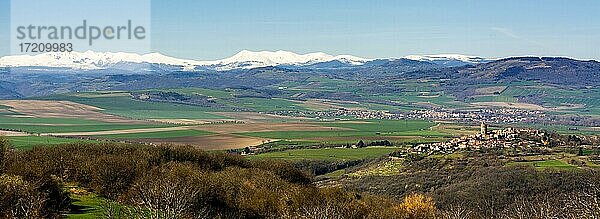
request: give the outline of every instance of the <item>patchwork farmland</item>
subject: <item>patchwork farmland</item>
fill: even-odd
[[[82,93],[45,97],[38,100],[19,100],[1,101],[0,127],[6,135],[14,139],[18,146],[29,148],[37,144],[56,144],[73,142],[80,138],[89,141],[120,141],[159,144],[192,145],[202,149],[211,150],[235,149],[283,140],[287,141],[323,143],[327,144],[354,143],[360,140],[371,140],[388,139],[398,142],[407,142],[415,139],[442,138],[450,135],[430,129],[435,123],[420,121],[385,121],[381,120],[363,121],[338,121],[324,122],[311,119],[259,113],[265,107],[258,107],[256,112],[230,112],[180,104],[141,101],[132,99],[126,92],[106,92],[104,93]],[[249,105],[261,105],[256,100],[249,99],[245,101],[233,103],[230,106]],[[223,97],[228,95],[214,91],[202,90],[200,91]],[[319,106],[314,102],[300,104],[310,107]],[[291,101],[280,100],[281,104],[299,104]],[[183,92],[193,92],[187,89]],[[30,142],[24,143],[27,138]]]

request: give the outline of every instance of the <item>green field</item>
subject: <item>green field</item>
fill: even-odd
[[[347,137],[356,137],[357,139],[360,137],[380,137],[384,139],[391,136],[419,136],[436,137],[440,137],[449,136],[446,134],[437,132],[435,131],[426,130],[422,131],[415,131],[397,132],[383,133],[379,136],[376,131],[283,131],[261,132],[241,133],[237,133],[238,135],[242,135],[246,136],[268,138],[277,139],[298,140],[316,138],[324,138]]]
[[[61,100],[70,101],[93,106],[104,109],[105,113],[136,119],[226,119],[226,117],[210,113],[213,112],[225,112],[232,111],[236,108],[241,108],[264,112],[269,111],[292,110],[309,110],[295,102],[283,99],[271,98],[248,98],[244,97],[236,98],[231,96],[234,94],[224,91],[201,89],[188,89],[168,89],[159,91],[171,91],[178,92],[182,94],[200,94],[217,98],[216,102],[226,106],[222,108],[215,108],[171,103],[141,101],[132,99],[128,92],[87,93],[67,94],[47,96],[35,99],[50,100]]]
[[[140,101],[132,99],[129,95],[129,93],[110,93],[108,94],[94,93],[88,94],[66,95],[56,95],[40,98],[37,99],[52,100],[61,100],[70,101],[93,106],[104,109],[104,113],[112,114],[135,119],[221,119],[225,117],[209,113],[215,110],[207,107],[203,107],[179,104]]]
[[[133,139],[154,138],[164,138],[162,139],[171,138],[185,137],[194,136],[198,136],[207,135],[213,133],[203,131],[195,130],[177,130],[173,131],[153,132],[142,133],[120,134],[106,135],[96,136],[99,137],[117,139]]]
[[[250,108],[256,111],[264,112],[277,111],[289,110],[306,111],[310,110],[304,107],[303,107],[298,103],[283,99],[277,99],[255,98],[238,98],[230,104],[236,107],[243,108]]]
[[[284,87],[288,87],[287,91],[294,92],[314,91],[327,92],[360,92],[360,87],[358,83],[354,81],[343,80],[339,79],[334,79],[316,76],[312,76],[301,82],[295,81],[281,83],[277,86]]]
[[[547,107],[568,106],[582,106],[579,108],[564,110],[564,112],[577,113],[581,113],[591,115],[598,115],[600,112],[600,90],[596,89],[577,90],[573,89],[568,89],[556,87],[519,84],[505,84],[509,87],[498,95],[480,96],[473,99],[472,102],[520,102],[517,100],[527,97],[536,97],[540,98],[540,105]],[[492,86],[499,86],[496,84]]]
[[[19,115],[15,113],[10,111],[0,111],[0,116],[8,116]]]
[[[265,153],[252,156],[251,158],[271,158],[275,159],[298,160],[304,159],[321,160],[358,160],[372,158],[377,158],[401,149],[397,147],[368,147],[366,148],[349,149],[347,148],[335,148],[313,149],[304,149]]]
[[[183,94],[191,95],[194,94],[202,95],[217,98],[231,98],[234,94],[230,91],[215,90],[199,88],[179,88],[175,89],[152,89],[148,91],[158,91],[175,92]]]
[[[37,125],[50,124],[55,124],[78,125],[95,125],[101,122],[90,120],[81,119],[67,118],[41,118],[19,117],[14,117],[0,116],[0,125],[6,125],[33,124]]]
[[[344,92],[364,96],[368,96],[370,100],[387,101],[391,101],[397,103],[393,105],[376,104],[365,101],[355,104],[336,104],[347,108],[358,107],[373,110],[404,111],[408,111],[418,109],[424,109],[424,106],[417,105],[423,103],[433,105],[452,107],[461,107],[466,105],[456,101],[453,97],[435,88],[439,86],[439,82],[431,81],[407,80],[391,81],[391,85],[402,92],[379,93],[378,95],[372,95],[373,91],[368,87],[364,86],[358,81],[351,81],[314,76],[300,82],[285,82],[278,85],[282,87],[287,87],[286,92],[286,96],[292,96],[308,92],[316,92],[326,94],[334,95],[340,92]]]
[[[87,141],[76,139],[59,138],[44,136],[19,136],[17,137],[9,137],[14,148],[20,150],[27,150],[32,148],[35,146],[40,146],[45,147],[53,145],[63,144],[67,143],[84,142],[95,142],[93,141]]]
[[[19,117],[9,117],[0,115],[0,129],[17,130],[33,133],[55,133],[78,132],[103,131],[114,130],[140,129],[141,128],[155,128],[172,127],[172,125],[160,124],[137,124],[115,123],[110,123],[91,120],[68,118],[41,118]]]
[[[425,121],[401,120],[365,120],[363,121],[333,122],[323,122],[319,124],[328,127],[333,127],[351,129],[349,130],[313,131],[280,131],[262,132],[238,133],[241,135],[277,139],[289,139],[293,140],[314,138],[357,137],[373,137],[382,136],[383,139],[387,136],[416,136],[439,137],[449,136],[446,134],[429,129],[436,123]]]
[[[95,123],[97,124],[77,125],[51,124],[40,125],[30,124],[25,125],[15,124],[0,124],[0,128],[14,130],[18,130],[27,132],[32,133],[58,133],[81,132],[86,132],[105,131],[118,130],[139,129],[152,128],[156,128],[173,127],[168,125],[153,125],[135,124],[131,125],[127,124],[105,123]]]
[[[414,120],[356,120],[358,121],[338,122],[328,122],[321,124],[324,126],[333,127],[348,128],[360,131],[378,132],[387,133],[401,132],[412,131],[416,131],[428,129],[436,124],[428,121]]]

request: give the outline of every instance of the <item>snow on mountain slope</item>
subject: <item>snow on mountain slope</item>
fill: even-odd
[[[0,67],[54,67],[78,69],[103,69],[114,68],[118,69],[125,68],[127,69],[139,67],[139,64],[160,64],[178,67],[185,70],[204,69],[212,69],[222,71],[237,69],[248,69],[272,66],[295,66],[300,67],[331,63],[341,63],[347,66],[356,66],[361,65],[374,60],[347,55],[341,55],[335,56],[319,52],[318,53],[298,54],[287,51],[261,51],[257,52],[244,50],[231,57],[220,60],[212,61],[200,61],[180,59],[167,56],[157,53],[153,53],[142,55],[130,53],[92,52],[48,53],[36,55],[30,55],[8,56],[0,58]],[[419,56],[415,55],[403,57],[406,59],[429,62],[449,67],[472,64],[485,63],[492,60],[474,56],[447,54],[440,55],[425,55]]]
[[[198,67],[205,67],[219,70],[248,69],[260,67],[287,65],[299,66],[334,61],[334,60],[353,65],[361,65],[370,60],[348,55],[334,56],[323,53],[312,53],[302,55],[286,51],[279,51],[273,52],[267,51],[255,52],[244,50],[229,58],[215,61],[200,61],[179,59],[156,53],[141,55],[129,53],[92,52],[48,53],[36,55],[30,55],[8,56],[0,58],[0,67],[19,67],[28,66],[55,67],[79,69],[104,69],[129,63],[143,63],[162,64],[176,66],[180,66],[184,69],[188,70],[192,70]]]
[[[265,51],[256,52],[244,50],[231,57],[221,60],[206,62],[202,62],[203,65],[215,67],[220,70],[243,69],[248,69],[261,67],[285,65],[292,65],[296,66],[309,65],[337,60],[341,62],[353,65],[361,65],[370,60],[348,55],[333,56],[323,53],[311,53],[302,55],[286,51],[275,51],[277,52]]]
[[[487,63],[493,60],[475,56],[471,56],[455,54],[440,54],[438,55],[413,55],[405,56],[404,58],[412,60],[432,62],[433,63],[449,67],[459,66],[471,64]]]
[[[76,52],[47,53],[36,55],[28,55],[8,56],[0,58],[0,67],[16,67],[31,66],[54,67],[81,69],[102,69],[109,68],[117,64],[130,63],[148,63],[161,64],[186,67],[198,65],[198,61],[185,60],[173,58],[156,53],[141,55],[130,53],[115,53],[105,52],[107,53],[87,51],[88,52]]]

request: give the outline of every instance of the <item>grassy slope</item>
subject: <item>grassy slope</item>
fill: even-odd
[[[242,108],[250,108],[261,112],[278,111],[287,110],[306,111],[310,110],[306,108],[299,105],[302,105],[288,100],[282,99],[276,99],[254,98],[237,98],[233,103],[229,103],[234,106]]]
[[[39,146],[44,147],[61,144],[69,143],[73,143],[82,141],[84,140],[75,139],[57,138],[53,137],[41,136],[21,136],[17,137],[9,137],[15,149],[22,150],[26,150],[31,149],[35,146]],[[84,141],[87,142],[94,142],[92,141]]]
[[[121,95],[117,95],[113,94],[109,95],[99,95],[95,96],[85,95],[56,95],[42,98],[40,99],[55,100],[65,100],[98,107],[104,109],[103,112],[130,118],[139,119],[220,119],[225,117],[208,113],[215,110],[210,108],[178,104],[150,102],[139,101],[131,99],[127,93],[121,93]]]
[[[66,218],[73,219],[87,219],[100,218],[102,215],[102,211],[101,206],[102,202],[106,201],[105,199],[98,197],[94,194],[80,195],[74,195],[74,194],[70,197],[74,199],[73,205],[79,208],[77,212],[72,212],[68,213]]]
[[[600,111],[600,90],[595,89],[583,90],[572,90],[555,87],[542,87],[534,85],[514,84],[507,84],[508,88],[498,95],[492,95],[476,97],[472,102],[519,102],[518,99],[523,97],[534,96],[541,96],[542,98],[543,105],[547,107],[554,107],[573,104],[578,105],[585,105],[585,107],[577,109],[567,110],[567,112],[576,113],[581,113],[591,115],[597,115]],[[497,84],[492,86],[498,86]]]

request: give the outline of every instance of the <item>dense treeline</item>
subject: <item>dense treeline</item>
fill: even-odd
[[[334,160],[301,160],[293,162],[293,165],[297,168],[301,170],[309,173],[313,175],[318,176],[333,172],[339,170],[346,169],[363,165],[372,160],[367,159],[365,160],[346,160],[348,161],[340,160],[342,161]]]
[[[552,131],[540,131],[545,135],[534,135],[527,133],[521,133],[519,137],[522,139],[534,141],[547,141],[549,147],[564,146],[574,147],[575,146],[600,146],[600,137],[593,135],[570,135],[560,134],[556,132]]]
[[[110,201],[103,204],[104,216],[108,218],[428,218],[436,214],[434,203],[430,198],[420,195],[407,196],[406,200],[398,202],[381,197],[351,192],[337,188],[318,188],[312,184],[312,177],[287,162],[268,160],[248,160],[236,155],[204,152],[190,147],[182,147],[117,144],[72,144],[49,148],[37,148],[27,151],[7,150],[8,140],[0,138],[2,147],[0,177],[0,218],[55,218],[69,210],[72,201],[64,183],[75,183]]]

